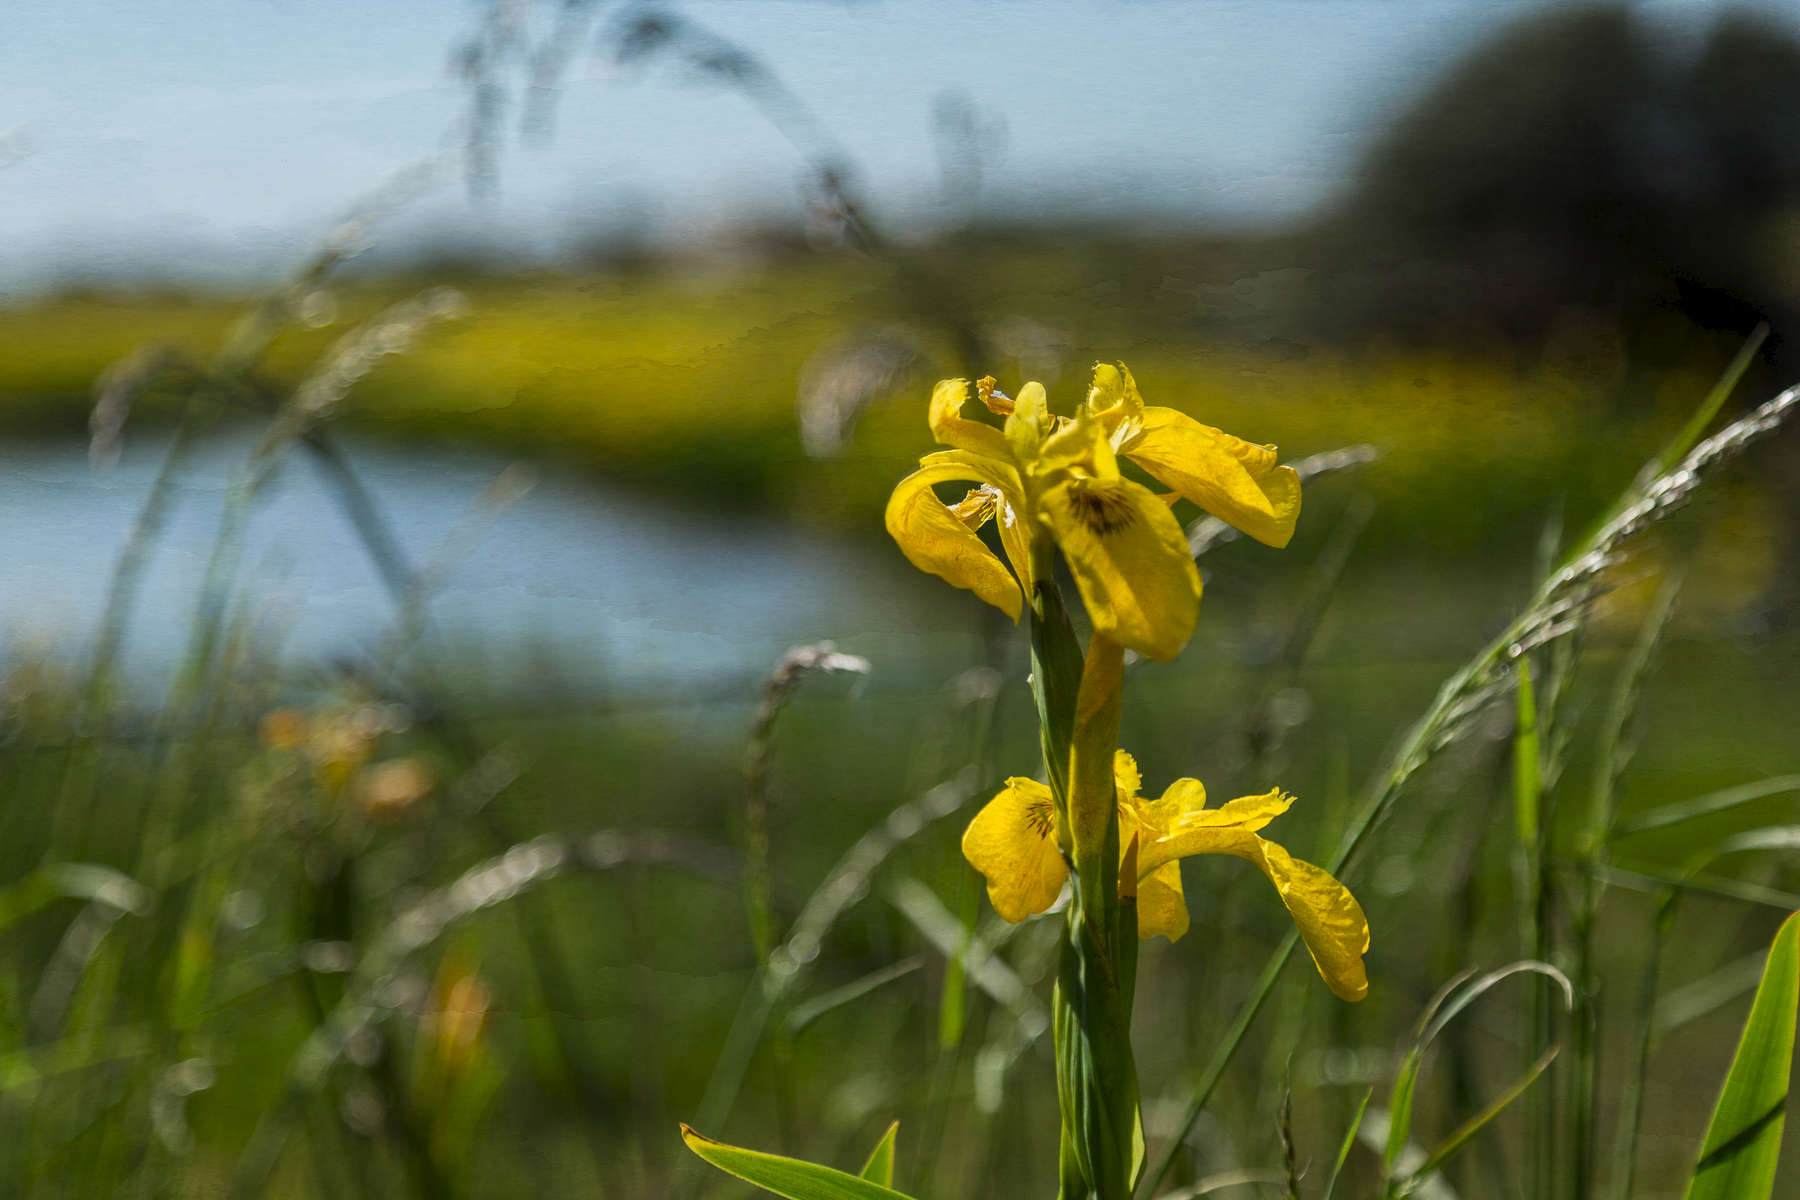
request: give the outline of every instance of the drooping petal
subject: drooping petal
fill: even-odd
[[[1045,490],[1039,512],[1051,528],[1071,568],[1096,633],[1120,643],[1158,662],[1172,659],[1190,639],[1197,616],[1202,586],[1179,521],[1146,488],[1125,479],[1070,478]]]
[[[996,911],[1009,922],[1018,922],[1030,915],[1046,911],[1055,902],[1069,872],[1056,843],[1054,805],[1047,785],[1025,778],[1009,778],[1004,788],[973,819],[961,839],[964,856],[986,879],[989,897]]]
[[[1142,876],[1138,884],[1137,907],[1138,936],[1143,939],[1160,935],[1176,942],[1189,928],[1189,916],[1184,900],[1179,862],[1168,862],[1146,876]]]
[[[962,417],[961,411],[968,394],[968,382],[962,379],[949,379],[938,382],[933,391],[928,408],[928,422],[934,438],[940,443],[1003,461],[1007,459],[1006,439],[999,429],[981,422]]]
[[[1005,466],[966,452],[955,451],[927,456],[921,468],[898,483],[886,507],[886,527],[912,564],[972,592],[1018,621],[1023,606],[1020,586],[980,537],[935,495],[933,484],[952,481],[971,481],[994,487],[999,494],[995,515],[1000,521],[1001,542],[1016,570],[1028,570],[1028,557],[1014,506],[1018,493],[1016,476]]]
[[[1023,515],[1025,500],[1019,476],[1009,463],[966,451],[954,450],[930,454],[920,460],[925,467],[955,467],[962,473],[953,477],[979,480],[998,497],[992,515],[997,524],[1003,550],[1017,578],[1028,593],[1032,585],[1030,545],[1031,531]]]
[[[1152,406],[1143,409],[1142,428],[1122,443],[1120,452],[1203,509],[1268,545],[1282,548],[1291,539],[1301,503],[1299,479],[1293,469],[1276,465],[1276,451],[1271,447],[1253,444],[1204,424],[1176,410]]]
[[[1360,1000],[1367,992],[1367,979],[1361,959],[1369,944],[1368,924],[1356,901],[1341,883],[1322,869],[1292,857],[1281,847],[1254,832],[1288,807],[1292,800],[1277,791],[1261,796],[1239,798],[1217,809],[1189,812],[1171,832],[1139,844],[1139,879],[1176,865],[1179,858],[1211,853],[1229,854],[1253,863],[1270,879],[1295,922],[1323,979],[1336,995],[1347,1000]],[[1140,881],[1140,912],[1143,885]]]
[[[1347,888],[1322,868],[1290,856],[1281,845],[1257,838],[1261,853],[1258,862],[1277,890],[1293,918],[1322,978],[1339,998],[1349,1001],[1363,1000],[1369,987],[1362,958],[1370,944],[1369,929],[1364,913]]]

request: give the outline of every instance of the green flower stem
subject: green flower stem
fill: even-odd
[[[1031,609],[1032,689],[1039,716],[1040,741],[1050,788],[1059,820],[1059,829],[1067,829],[1068,765],[1082,663],[1082,653],[1055,583],[1039,582],[1033,589]]]
[[[1059,1170],[1061,1200],[1127,1200],[1144,1158],[1135,1067],[1130,1044],[1130,1006],[1135,974],[1135,903],[1121,905],[1118,896],[1118,824],[1112,815],[1085,872],[1075,869],[1053,1004],[1058,1096],[1062,1122]],[[1071,758],[1081,718],[1083,778],[1105,772],[1104,786],[1110,794],[1112,752],[1117,733],[1118,695],[1082,696],[1083,655],[1049,570],[1043,569],[1031,596],[1032,682],[1049,785],[1057,809],[1065,856],[1072,856],[1069,838],[1071,786],[1095,787],[1094,779],[1071,779]],[[1122,915],[1130,918],[1133,928],[1121,930]]]

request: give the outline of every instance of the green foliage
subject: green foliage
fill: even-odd
[[[1787,1104],[1797,1015],[1800,1010],[1800,912],[1784,921],[1772,944],[1752,1008],[1714,1108],[1688,1190],[1688,1200],[1756,1200],[1773,1195]]]
[[[814,1163],[736,1147],[710,1139],[683,1125],[680,1130],[689,1149],[713,1166],[790,1200],[908,1200],[904,1195],[880,1183],[873,1171],[881,1169],[885,1149],[885,1166],[891,1179],[893,1125],[860,1175],[852,1175]]]

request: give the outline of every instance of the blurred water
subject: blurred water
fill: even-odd
[[[456,449],[406,450],[351,441],[347,456],[414,568],[435,560],[446,567],[429,607],[437,638],[470,667],[472,656],[515,674],[523,661],[550,662],[562,683],[620,680],[677,684],[764,671],[786,645],[833,636],[861,649],[922,635],[910,569],[885,545],[860,546],[736,514],[685,511],[565,474],[540,472],[524,496],[501,508],[481,499],[507,465],[503,460]],[[167,443],[138,437],[111,471],[91,470],[84,443],[44,442],[0,446],[0,635],[10,652],[67,652],[92,645],[110,579]],[[290,663],[321,663],[382,653],[397,628],[397,609],[334,486],[315,462],[298,454],[259,501],[247,527],[233,610]],[[164,526],[151,551],[125,645],[125,662],[139,677],[156,678],[185,652],[229,482],[250,451],[254,434],[240,431],[205,441],[180,473]]]

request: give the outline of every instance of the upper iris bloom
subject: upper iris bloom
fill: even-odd
[[[1292,857],[1280,846],[1259,836],[1259,831],[1291,805],[1293,799],[1278,790],[1232,800],[1217,808],[1207,808],[1204,786],[1196,779],[1179,779],[1154,801],[1138,796],[1141,780],[1135,761],[1121,749],[1114,759],[1122,867],[1136,858],[1136,879],[1120,878],[1120,895],[1135,893],[1139,937],[1181,938],[1189,926],[1178,860],[1195,854],[1230,854],[1256,865],[1277,889],[1327,986],[1343,1000],[1361,1000],[1368,992],[1362,957],[1370,945],[1366,917],[1349,891],[1326,870]],[[991,902],[1002,917],[1013,923],[1052,907],[1069,873],[1058,843],[1057,819],[1048,786],[1030,779],[1012,778],[969,824],[961,843],[966,859],[986,877]]]
[[[1173,658],[1192,634],[1202,587],[1183,532],[1168,506],[1183,497],[1272,547],[1287,544],[1300,508],[1299,478],[1290,468],[1277,466],[1275,447],[1250,444],[1172,409],[1146,406],[1124,365],[1098,364],[1088,396],[1073,420],[1049,414],[1044,388],[1032,381],[1010,400],[981,380],[977,393],[990,410],[1006,417],[1004,430],[961,416],[969,385],[959,378],[938,383],[930,400],[929,423],[936,440],[953,449],[924,456],[920,469],[899,483],[887,506],[886,527],[913,564],[975,594],[1016,620],[1037,576],[1048,569],[1047,543],[1055,543],[1068,562],[1096,632],[1157,661]],[[1119,473],[1121,454],[1173,491],[1162,497]],[[958,504],[945,505],[932,486],[953,480],[975,484]],[[996,519],[1008,567],[984,545],[976,531]]]

